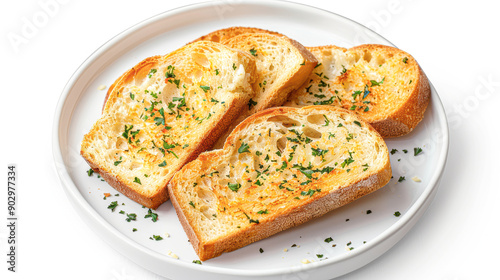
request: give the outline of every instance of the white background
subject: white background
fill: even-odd
[[[498,32],[500,26],[499,5],[491,1],[432,1],[376,0],[336,1],[308,1],[307,4],[337,13],[367,26],[416,58],[437,90],[446,110],[450,126],[450,147],[448,161],[437,195],[428,210],[410,232],[388,252],[366,266],[339,279],[499,279],[500,226],[500,184],[497,178],[500,171],[499,133],[500,107],[500,62]],[[6,182],[7,164],[17,164],[19,180],[18,193],[18,273],[9,273],[5,262],[7,250],[7,229],[3,221],[0,227],[0,279],[7,279],[164,279],[131,262],[108,246],[82,221],[68,201],[59,183],[52,160],[52,126],[55,108],[60,94],[71,75],[92,52],[121,31],[147,18],[170,9],[198,1],[131,1],[127,0],[97,1],[58,1],[56,9],[46,13],[41,4],[51,0],[2,1],[0,5],[0,31],[2,91],[1,95],[0,180]],[[48,18],[20,42],[14,43],[9,39],[15,34],[22,36],[23,26],[44,12]],[[6,183],[1,183],[0,198],[0,217],[6,217]]]

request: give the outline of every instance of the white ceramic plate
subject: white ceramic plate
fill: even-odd
[[[86,172],[89,168],[79,154],[81,139],[99,117],[106,90],[97,90],[100,85],[110,85],[125,71],[146,57],[170,52],[206,33],[229,26],[251,26],[277,31],[297,40],[306,46],[333,44],[348,47],[364,43],[392,44],[380,36],[360,25],[338,15],[312,7],[280,1],[239,1],[235,2],[211,2],[184,7],[163,13],[140,23],[111,39],[89,57],[70,79],[60,99],[54,124],[54,159],[64,189],[75,208],[88,225],[114,248],[142,266],[158,274],[174,279],[202,277],[206,279],[262,278],[267,279],[330,279],[357,269],[378,257],[400,240],[424,212],[435,194],[446,159],[448,147],[448,129],[444,111],[438,96],[433,87],[431,100],[423,122],[408,136],[386,141],[390,150],[394,148],[400,151],[391,156],[394,179],[382,189],[320,218],[235,251],[205,262],[201,265],[192,263],[197,258],[179,222],[170,202],[166,202],[155,211],[159,216],[158,223],[144,218],[148,210],[121,195],[95,175],[89,178]],[[137,221],[127,222],[121,211],[137,214]],[[414,147],[423,148],[423,154],[414,157]],[[118,206],[113,213],[107,206],[117,200]],[[154,241],[149,238],[159,234],[164,240]],[[180,259],[169,257],[168,251],[175,253]],[[104,192],[113,194],[104,201]],[[398,183],[399,176],[405,176],[406,180]],[[413,176],[419,177],[421,182],[412,181]],[[324,240],[330,237],[334,239],[329,244]],[[398,211],[402,214],[398,218],[393,214]],[[311,263],[300,263],[307,258]]]

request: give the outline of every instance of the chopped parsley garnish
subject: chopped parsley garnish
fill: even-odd
[[[309,196],[311,197],[315,194],[313,193],[320,192],[321,192],[321,189],[310,189],[306,192],[307,191],[302,191],[301,194],[303,196]]]
[[[254,223],[259,224],[259,220],[255,220],[251,219],[250,218],[249,223]]]
[[[138,216],[134,213],[129,213],[131,214],[126,214],[127,216],[126,221],[129,222],[133,220],[135,221],[137,217]]]
[[[144,218],[148,218],[151,217],[153,222],[156,222],[158,219],[158,214],[153,212],[151,209],[148,209],[148,214],[144,216]]]
[[[385,77],[379,82],[378,82],[374,80],[370,80],[371,84],[371,87],[376,86],[380,86],[382,83],[383,85],[383,83],[385,79]]]
[[[237,68],[237,66],[235,64],[234,62],[232,66],[233,70],[236,70]]]
[[[330,124],[330,120],[328,119],[326,115],[323,114],[323,116],[325,120],[325,125],[323,126],[328,126]]]
[[[174,73],[174,71],[175,67],[171,65],[170,64],[167,68],[167,70],[165,74],[165,76],[167,79],[170,78],[174,78],[176,77]]]
[[[316,148],[311,148],[312,152],[312,155],[315,156],[319,156],[323,157],[326,153],[328,153],[329,149],[323,150],[319,148],[315,149]]]
[[[341,164],[342,169],[343,168],[354,162],[354,159],[352,157],[352,152],[349,152],[349,157],[344,160]]]
[[[361,127],[361,123],[358,121],[354,121],[354,124],[359,125],[357,126]]]
[[[325,239],[324,242],[329,243],[333,241],[332,237],[329,237]]]
[[[371,210],[367,210],[366,213],[367,214],[371,214],[373,212]],[[349,243],[348,245],[350,245]]]
[[[241,187],[242,186],[238,183],[228,183],[228,188],[235,192],[237,192]]]
[[[347,72],[347,70],[343,64],[342,67],[343,69],[340,74],[342,75],[343,74]]]
[[[203,263],[199,260],[194,260],[191,262],[197,264],[201,265]]]
[[[406,176],[400,176],[398,180],[398,182],[402,182],[406,180],[405,177]]]
[[[155,74],[157,71],[157,69],[150,69],[150,71],[148,75],[148,78],[151,78],[153,74]]]
[[[265,251],[261,248],[259,248],[259,252],[262,253]]]
[[[424,151],[420,148],[419,147],[415,147],[414,150],[414,156],[416,156],[423,152]]]
[[[395,217],[398,217],[402,214],[398,211],[396,211],[394,214]]]
[[[157,167],[165,167],[167,164],[165,160],[161,163],[157,165],[159,166]]]
[[[252,50],[251,48],[249,52],[252,54],[250,55],[257,56],[257,49],[256,51],[253,47]]]
[[[194,208],[196,208],[194,203],[191,201],[188,203]]]
[[[258,214],[269,214],[268,210],[267,209],[265,210],[261,210],[256,213]]]
[[[324,255],[322,254],[317,254],[315,255],[319,258],[323,258]]]
[[[407,64],[408,58],[406,57],[404,57],[402,61],[403,63]]]
[[[160,108],[158,112],[160,113],[161,117],[156,117],[155,116],[154,121],[157,126],[161,125],[165,125],[165,121],[164,110],[163,108]],[[171,109],[170,107],[169,105],[169,109]]]
[[[355,100],[357,96],[358,96],[363,92],[361,91],[354,91],[353,95],[352,93],[353,100]]]
[[[90,168],[87,172],[87,174],[89,177],[93,175],[94,171],[94,170]]]
[[[242,142],[242,143],[238,150],[238,153],[243,153],[247,152],[250,153],[249,149],[249,145],[245,143]]]
[[[134,180],[134,182],[142,185],[142,184],[139,178],[137,177],[135,177]]]
[[[111,209],[111,210],[113,213],[115,209],[118,205],[118,202],[116,201],[114,201],[106,208]]]
[[[129,95],[132,100],[134,100],[135,96],[135,94],[131,93]]]
[[[164,239],[159,235],[153,235],[153,236],[149,238],[152,240],[159,241]]]
[[[248,103],[249,110],[254,106],[258,104],[257,102],[252,99],[250,99]]]
[[[210,91],[210,86],[201,86],[200,84],[200,88],[206,93],[209,89]]]
[[[322,101],[316,101],[312,103],[315,105],[328,105],[333,103],[334,101],[335,96],[332,96],[330,99]]]
[[[392,149],[390,152],[392,156],[394,154],[399,151],[397,149]]]
[[[123,162],[121,161],[115,161],[114,164],[114,166],[117,166],[121,163]]]
[[[406,154],[407,152],[408,154],[408,150],[406,149],[401,150]]]

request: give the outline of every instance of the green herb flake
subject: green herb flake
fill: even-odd
[[[246,153],[246,152],[250,153],[249,149],[249,145],[245,143],[242,142],[241,146],[238,149],[238,153]]]
[[[423,152],[422,148],[418,147],[415,147],[414,150],[414,156],[416,156],[422,153]]]
[[[88,171],[87,169],[87,175],[90,177],[93,175],[94,171],[93,169],[89,169]]]
[[[372,213],[372,210],[367,210],[366,213],[367,215]]]
[[[233,192],[237,192],[241,187],[242,186],[238,183],[228,183],[228,188],[232,190]]]
[[[256,213],[258,214],[269,214],[268,210],[267,209],[265,210],[261,210]]]
[[[151,209],[148,209],[148,214],[143,217],[146,218],[152,218],[152,221],[155,222],[158,220],[158,214],[153,212]]]
[[[397,211],[393,214],[395,217],[398,217],[402,214],[398,211]]]
[[[148,78],[151,78],[153,74],[155,74],[157,71],[157,69],[150,69],[150,71],[148,75]]]
[[[254,106],[258,104],[257,102],[252,99],[250,99],[248,103],[249,110]]]
[[[397,152],[399,151],[397,149],[393,149],[390,151],[391,155],[393,155]]]
[[[262,253],[265,251],[261,248],[259,248],[259,252]]]
[[[164,238],[159,235],[153,235],[153,236],[149,238],[149,239],[157,241],[164,240],[162,239]]]
[[[129,213],[131,214],[126,214],[127,216],[126,221],[129,222],[133,220],[134,221],[136,220],[137,216],[135,213]]]
[[[398,180],[398,182],[402,182],[406,180],[405,177],[406,176],[400,176]]]
[[[134,180],[134,182],[139,184],[142,185],[142,184],[139,178],[137,177],[135,177]]]
[[[194,260],[191,262],[197,264],[202,265],[202,262],[199,260]]]
[[[358,121],[354,121],[354,124],[358,125],[360,128],[362,126],[360,122]]]
[[[194,201],[190,201],[189,204],[194,208],[196,208],[194,203],[192,202]]]
[[[371,84],[371,87],[376,86],[380,86],[382,83],[383,85],[383,83],[385,79],[385,77],[379,82],[378,82],[374,80],[370,80]]]
[[[209,91],[207,90],[210,90],[210,86],[204,86],[200,85],[200,87],[205,93]]]
[[[317,258],[323,258],[324,255],[322,254],[316,254]]]
[[[329,243],[333,241],[332,237],[329,237],[325,239],[324,242]]]
[[[250,54],[254,56],[257,56],[257,50],[256,50],[253,48],[249,50]]]
[[[167,164],[165,160],[161,163],[157,165],[159,166],[157,167],[165,167]]]
[[[117,166],[121,163],[123,162],[121,161],[115,161],[114,164],[114,166]]]
[[[111,210],[113,213],[115,209],[118,205],[118,202],[116,201],[114,201],[106,208],[111,209]]]
[[[402,61],[403,63],[407,64],[408,58],[406,57],[404,57]]]

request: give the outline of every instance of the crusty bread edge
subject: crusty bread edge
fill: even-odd
[[[117,90],[119,91],[122,85],[129,83],[133,79],[134,79],[137,74],[146,67],[153,68],[148,66],[158,64],[158,62],[163,56],[158,55],[146,58],[130,69],[126,71],[117,79],[115,81],[108,89],[107,93],[104,99],[102,110],[104,112],[106,108],[107,101],[113,92]]]
[[[392,175],[389,157],[387,151],[386,155],[387,159],[385,165],[377,170],[372,170],[366,178],[357,181],[347,186],[341,186],[337,189],[329,193],[319,193],[318,199],[311,202],[292,209],[286,213],[281,214],[274,219],[259,223],[235,233],[205,244],[199,239],[195,229],[191,227],[178,202],[175,197],[173,187],[169,186],[168,191],[169,191],[172,203],[180,221],[194,249],[202,262],[218,256],[225,252],[229,252],[243,247],[257,241],[273,235],[279,232],[321,216],[333,210],[349,203],[386,185],[389,181]],[[297,110],[297,108],[283,107],[276,107],[259,112],[249,117],[235,128],[224,144],[224,148],[233,144],[235,132],[242,130],[248,124],[263,115],[267,115],[271,116],[285,113],[291,110]],[[201,154],[199,158],[184,167],[189,168],[191,165],[198,164],[205,160],[210,160],[210,157],[217,157],[223,150],[217,150]],[[324,107],[328,110],[336,110],[347,114],[354,115],[344,109],[325,105],[321,106],[309,106],[301,108],[301,110],[307,109]],[[376,130],[365,122],[359,116],[353,115],[359,120],[365,123],[367,128],[380,136]],[[183,175],[182,169],[174,179]]]
[[[221,42],[235,36],[245,33],[265,33],[280,36],[284,36],[283,34],[273,31],[252,27],[234,26],[232,27],[224,28],[209,33],[198,38],[191,42],[191,43],[203,40],[207,40],[217,42]],[[214,36],[216,36],[220,39],[214,40]],[[226,34],[221,36],[220,34],[224,34],[225,32]]]

